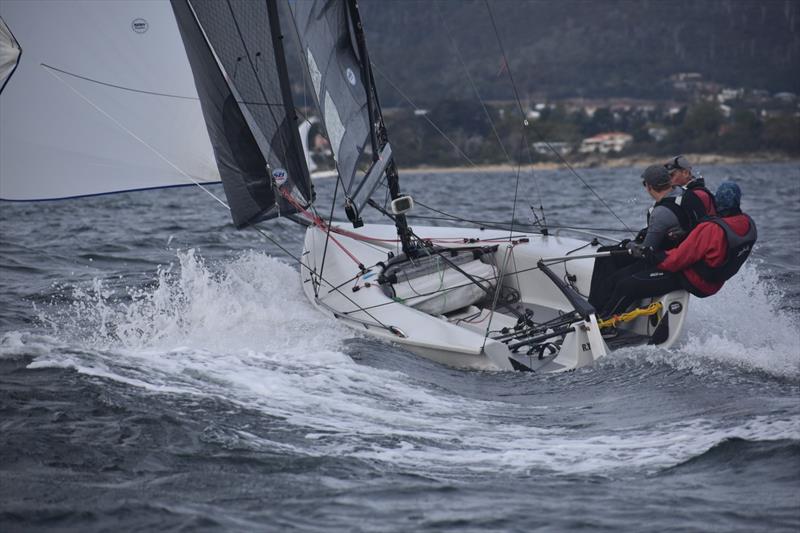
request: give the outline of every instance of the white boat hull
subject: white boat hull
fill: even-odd
[[[304,292],[315,307],[359,331],[396,343],[421,356],[452,367],[486,370],[529,370],[541,372],[557,372],[588,366],[605,355],[615,344],[603,340],[594,315],[577,319],[568,326],[572,328],[549,347],[547,342],[514,348],[519,340],[513,337],[519,314],[527,310],[533,311],[532,321],[543,322],[575,311],[561,290],[536,266],[539,259],[563,256],[582,247],[581,255],[594,250],[586,242],[568,238],[516,232],[510,236],[508,231],[445,227],[415,227],[415,234],[436,246],[448,249],[470,250],[493,246],[494,251],[485,255],[480,261],[494,266],[493,285],[499,278],[504,290],[518,295],[517,301],[507,306],[491,305],[493,290],[487,292],[482,306],[469,304],[460,309],[442,309],[442,314],[431,314],[412,307],[427,297],[423,293],[401,298],[386,293],[392,290],[377,281],[391,255],[401,255],[395,227],[390,225],[367,225],[358,229],[331,233],[326,247],[326,230],[311,226],[306,232],[301,271]],[[622,328],[627,338],[669,347],[676,342],[682,331],[688,308],[688,292],[676,291],[661,298],[663,310],[656,319],[645,316],[624,324]],[[589,295],[594,258],[573,260],[551,267],[557,275],[570,280],[570,285],[580,294]],[[454,282],[444,279],[457,273],[444,267],[438,274],[449,291]],[[431,281],[423,276],[408,282],[411,290]],[[452,293],[452,305],[461,306],[455,288]],[[464,275],[460,286],[475,287]],[[469,274],[469,263],[461,269]],[[401,290],[402,281],[394,285]]]

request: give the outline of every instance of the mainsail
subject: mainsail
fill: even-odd
[[[282,43],[277,5],[274,0],[255,2],[248,0],[172,0],[172,5],[191,66],[209,134],[235,225],[242,227],[267,218],[295,213],[313,200],[313,191],[298,130]]]
[[[32,200],[64,198],[121,191],[220,181],[194,83],[170,4],[162,2],[120,1],[111,2],[44,0],[1,0],[0,15],[22,50],[17,67],[0,94],[0,200]]]

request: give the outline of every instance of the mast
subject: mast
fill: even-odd
[[[373,154],[373,163],[378,160],[383,149],[389,144],[388,135],[383,119],[374,84],[374,79],[367,50],[365,37],[359,13],[357,0],[347,0],[348,9],[355,32],[356,41],[361,59],[360,64],[366,91],[369,118],[370,136]],[[411,233],[405,214],[396,214],[394,219],[403,252],[408,255],[412,253],[414,248],[411,242]],[[385,171],[391,199],[393,200],[401,196],[399,182],[399,177],[393,156],[386,165]]]

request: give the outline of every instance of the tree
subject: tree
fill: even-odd
[[[772,149],[784,151],[790,154],[796,155],[800,154],[800,118],[785,115],[768,119],[764,124],[762,137],[766,147]]]

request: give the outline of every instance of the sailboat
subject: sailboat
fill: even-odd
[[[295,255],[304,292],[315,308],[355,330],[395,343],[419,355],[449,366],[472,369],[558,372],[589,366],[616,347],[647,343],[669,348],[681,336],[688,308],[688,294],[681,290],[654,299],[615,321],[620,333],[614,340],[604,340],[596,310],[587,302],[596,258],[610,253],[592,250],[594,244],[542,230],[537,233],[463,227],[410,227],[407,216],[416,203],[403,191],[378,96],[356,0],[263,1],[171,0],[170,4],[188,65],[234,225],[238,228],[258,227],[269,219],[286,218],[305,228],[304,249]],[[319,206],[298,127],[284,38],[296,33],[305,71],[337,164],[333,205]],[[362,214],[369,208],[385,219],[386,224],[364,224]],[[268,232],[261,234],[281,246]]]

